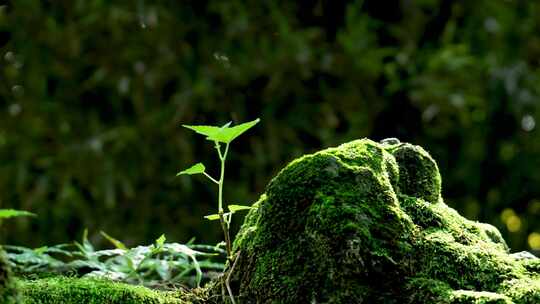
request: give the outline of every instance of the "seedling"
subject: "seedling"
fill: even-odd
[[[254,207],[230,204],[227,206],[229,211],[225,213],[223,202],[223,190],[226,158],[228,154],[230,143],[239,136],[257,124],[261,120],[257,118],[258,119],[231,127],[230,128],[231,121],[221,127],[214,126],[194,125],[182,125],[185,127],[194,131],[199,134],[206,136],[207,140],[214,142],[214,146],[217,151],[221,163],[220,180],[214,178],[207,173],[205,167],[202,163],[198,163],[189,168],[178,173],[177,176],[187,174],[187,175],[202,174],[214,183],[218,184],[218,213],[205,216],[207,220],[219,220],[223,231],[228,261],[234,267],[236,259],[232,254],[232,249],[230,236],[229,232],[232,215],[238,211],[250,209]],[[232,303],[235,304],[234,296],[228,283],[230,274],[226,281],[226,286]],[[226,145],[223,151],[221,144]]]
[[[207,220],[219,220],[223,231],[228,259],[232,262],[232,249],[229,231],[232,215],[238,211],[251,209],[253,207],[247,206],[230,204],[227,206],[229,211],[227,212],[224,211],[223,197],[223,191],[225,171],[225,164],[229,149],[230,143],[239,136],[257,124],[261,120],[257,118],[258,119],[230,127],[231,121],[221,127],[200,125],[184,125],[182,126],[194,131],[199,134],[206,136],[207,140],[214,142],[214,146],[217,151],[221,164],[220,179],[215,179],[206,172],[206,168],[202,163],[198,163],[189,168],[178,173],[177,176],[186,175],[202,174],[214,183],[218,185],[218,213],[205,216]],[[226,146],[222,150],[222,144]]]

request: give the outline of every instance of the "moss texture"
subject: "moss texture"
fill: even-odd
[[[141,286],[136,286],[120,283],[115,283],[110,281],[100,280],[58,277],[35,280],[23,280],[19,282],[19,287],[25,304],[56,304],[60,303],[67,304],[169,304],[200,303],[196,298],[195,294],[188,295],[181,291],[175,292],[164,292],[152,290]]]
[[[231,285],[238,295],[240,303],[522,303],[540,303],[540,273],[537,261],[520,260],[513,257],[497,229],[490,225],[467,220],[446,205],[441,197],[441,178],[436,163],[422,147],[391,141],[380,144],[366,139],[362,139],[302,157],[292,162],[273,179],[257,203],[258,208],[250,211],[234,243],[234,250],[240,255],[231,276]]]
[[[11,304],[20,303],[19,295],[17,290],[15,281],[11,278],[11,272],[4,252],[0,246],[0,303],[7,304]]]

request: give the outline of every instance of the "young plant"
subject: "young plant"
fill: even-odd
[[[187,175],[202,174],[214,183],[218,185],[218,213],[205,216],[207,220],[219,220],[223,231],[227,255],[229,262],[233,262],[231,241],[229,231],[232,215],[237,211],[250,209],[253,207],[247,206],[228,204],[228,212],[224,212],[223,195],[223,191],[225,171],[225,164],[229,149],[230,143],[239,136],[257,124],[261,120],[258,118],[255,120],[230,127],[231,121],[221,127],[200,125],[184,125],[182,126],[194,131],[199,134],[206,136],[206,139],[213,142],[221,163],[220,178],[216,179],[212,177],[206,172],[206,168],[202,163],[198,163],[189,168],[178,173],[177,176],[182,175]],[[225,145],[224,149],[221,147]]]

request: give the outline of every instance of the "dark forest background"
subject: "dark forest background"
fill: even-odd
[[[540,1],[479,0],[251,1],[232,0],[193,1],[17,0],[0,4],[0,207],[29,210],[38,214],[37,218],[8,221],[2,227],[3,242],[34,247],[79,239],[85,227],[94,241],[100,242],[99,230],[103,230],[130,245],[148,243],[164,232],[171,241],[184,242],[195,236],[198,242],[216,243],[220,238],[220,226],[201,217],[215,211],[215,188],[203,178],[175,177],[177,172],[200,160],[216,175],[218,162],[214,149],[205,139],[179,126],[183,124],[223,124],[231,120],[236,123],[261,117],[262,122],[233,143],[226,180],[225,201],[244,204],[254,201],[277,171],[297,156],[355,139],[396,137],[425,147],[440,164],[445,201],[470,219],[492,223],[500,229],[514,251],[540,249],[540,135],[538,128],[540,97]]]

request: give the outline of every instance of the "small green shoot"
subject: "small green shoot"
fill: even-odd
[[[229,234],[229,229],[231,217],[236,211],[251,209],[249,206],[229,205],[229,212],[225,214],[223,207],[223,191],[225,168],[225,163],[229,148],[231,142],[245,132],[257,124],[261,119],[257,119],[231,127],[231,122],[220,127],[216,126],[196,125],[183,125],[184,127],[194,131],[199,134],[206,136],[207,140],[213,141],[221,163],[221,173],[219,179],[215,179],[206,173],[206,168],[203,163],[198,163],[185,170],[179,172],[176,176],[185,175],[203,174],[209,179],[218,185],[218,213],[205,216],[207,220],[218,220],[219,218],[224,234],[228,258],[232,259],[231,246],[231,242]],[[224,151],[221,146],[222,144],[225,144]]]
[[[199,134],[206,136],[207,140],[214,142],[214,146],[217,151],[221,164],[220,179],[215,179],[205,172],[206,168],[202,163],[198,163],[189,168],[178,173],[177,176],[184,175],[203,174],[214,183],[218,184],[218,213],[205,216],[207,220],[219,220],[223,231],[225,241],[227,256],[230,263],[233,263],[235,259],[232,254],[232,244],[229,231],[232,215],[238,211],[252,209],[248,206],[234,205],[228,205],[229,212],[225,213],[223,203],[223,190],[226,158],[229,150],[230,143],[235,139],[257,124],[261,120],[258,118],[254,120],[231,127],[231,122],[220,127],[216,126],[194,125],[182,125],[187,128]],[[235,303],[234,297],[229,286],[227,286],[228,291],[233,304]],[[220,145],[225,145],[224,150]]]

